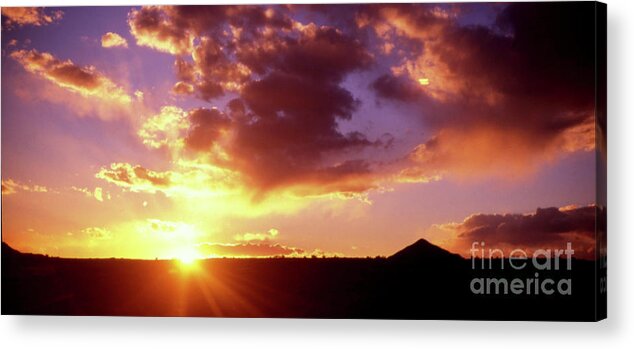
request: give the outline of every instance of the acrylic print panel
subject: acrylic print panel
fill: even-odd
[[[605,5],[596,2],[544,3],[162,6],[30,8],[2,7],[2,314],[428,319],[465,319],[594,321],[605,317],[606,214]]]

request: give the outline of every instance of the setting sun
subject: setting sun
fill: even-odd
[[[185,255],[177,258],[177,259],[181,264],[190,265],[194,264],[194,263],[197,259],[192,255]]]
[[[194,266],[201,257],[199,253],[195,249],[191,248],[183,248],[175,254],[174,258],[178,263],[179,265],[190,268]]]

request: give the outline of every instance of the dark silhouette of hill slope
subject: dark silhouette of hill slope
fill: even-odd
[[[2,258],[3,257],[16,257],[20,255],[20,252],[12,248],[6,243],[3,240],[1,247]]]

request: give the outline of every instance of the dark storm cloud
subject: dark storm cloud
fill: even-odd
[[[421,53],[407,53],[393,75],[382,75],[370,85],[382,98],[411,103],[419,103],[424,120],[438,132],[434,141],[446,152],[434,153],[427,145],[425,158],[434,160],[435,164],[426,164],[431,170],[444,168],[451,172],[465,159],[449,149],[456,140],[458,144],[469,145],[457,140],[473,138],[473,147],[482,147],[485,132],[493,144],[483,146],[481,152],[488,151],[485,162],[502,162],[509,158],[531,158],[552,158],[555,153],[563,151],[587,150],[594,147],[594,137],[591,128],[594,118],[594,26],[594,4],[536,3],[509,4],[498,15],[494,26],[472,25],[462,27],[452,11],[444,12],[433,6],[374,6],[363,10],[358,17],[361,25],[372,26],[377,34],[388,42],[404,37],[419,40],[424,47]],[[429,83],[417,85],[417,80],[423,78],[429,79]],[[496,152],[494,148],[506,143],[507,147]],[[517,150],[514,154],[507,149],[514,145]]]
[[[370,141],[360,133],[343,134],[336,129],[336,120],[349,118],[355,107],[355,101],[349,92],[334,85],[304,84],[299,77],[283,74],[271,74],[266,78],[246,86],[243,92],[243,99],[236,99],[231,102],[226,115],[216,110],[198,109],[189,113],[190,129],[185,139],[186,147],[195,152],[205,154],[212,153],[213,147],[218,145],[228,155],[228,159],[215,158],[214,162],[223,167],[238,171],[247,177],[251,188],[261,192],[286,186],[318,185],[318,193],[345,191],[365,191],[374,184],[363,177],[371,175],[368,163],[361,160],[334,161],[329,159],[329,154],[340,154],[380,144]]]
[[[215,109],[197,109],[190,112],[189,116],[192,126],[188,135],[185,141],[187,146],[192,149],[198,151],[208,151],[214,143],[218,141],[223,132],[230,126],[231,121],[219,111]]]
[[[457,228],[460,232],[459,238],[475,240],[481,240],[502,243],[533,244],[551,240],[553,236],[568,233],[573,233],[588,236],[594,236],[595,226],[595,214],[596,208],[592,206],[583,207],[564,210],[555,207],[545,208],[538,208],[534,214],[492,214],[477,214],[469,217]]]
[[[522,3],[510,5],[498,15],[496,27],[471,26],[463,27],[450,18],[446,19],[432,16],[428,7],[416,7],[417,11],[405,13],[406,8],[398,6],[386,18],[405,18],[409,20],[406,31],[413,37],[437,41],[438,45],[428,42],[428,48],[452,75],[465,81],[454,91],[450,86],[445,88],[450,92],[459,92],[454,103],[468,103],[470,97],[484,96],[491,93],[500,94],[502,99],[492,105],[510,108],[514,105],[521,107],[538,100],[550,113],[541,117],[547,125],[536,125],[558,130],[569,125],[565,122],[560,126],[553,114],[562,111],[586,111],[593,107],[594,82],[594,28],[591,24],[594,14],[592,3],[582,6],[559,3],[537,4]],[[402,99],[411,95],[411,91],[404,87],[390,86],[402,92],[380,88],[386,77],[382,77],[374,85],[382,96]],[[431,81],[432,87],[434,83],[451,85],[452,81]],[[433,26],[421,18],[435,18]],[[556,120],[555,124],[547,123],[551,119]]]

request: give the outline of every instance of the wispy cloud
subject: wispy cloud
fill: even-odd
[[[113,82],[112,80],[100,72],[94,66],[88,66],[82,67],[75,64],[70,60],[61,60],[46,52],[40,52],[33,49],[31,50],[20,50],[12,52],[10,56],[22,65],[24,69],[45,79],[64,89],[74,92],[83,96],[124,105],[130,104],[132,100],[122,87]]]
[[[10,195],[15,194],[21,191],[26,192],[44,193],[49,192],[49,188],[41,185],[33,184],[28,184],[16,181],[12,179],[2,180],[1,190],[3,195]]]
[[[279,230],[273,228],[263,233],[246,233],[237,235],[233,238],[237,241],[243,241],[247,242],[256,241],[268,241],[276,239],[279,234]]]

